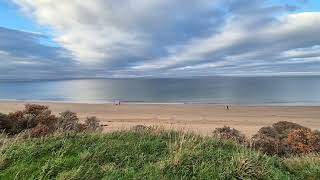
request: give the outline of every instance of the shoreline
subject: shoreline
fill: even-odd
[[[320,130],[320,106],[261,106],[229,105],[229,110],[226,109],[225,105],[211,104],[131,104],[123,103],[119,106],[114,104],[97,104],[57,102],[53,102],[43,101],[39,102],[31,101],[4,101],[0,100],[0,112],[7,113],[23,109],[25,103],[35,103],[49,106],[54,115],[64,111],[69,110],[77,113],[80,120],[83,121],[89,116],[95,116],[101,120],[101,124],[104,125],[104,132],[111,132],[119,130],[129,129],[136,125],[157,126],[167,129],[172,129],[192,132],[203,135],[210,135],[215,128],[226,126],[230,126],[239,130],[248,136],[255,134],[261,127],[268,126],[279,121],[288,121],[297,123],[315,130]]]
[[[320,103],[298,103],[300,102],[292,103],[262,103],[258,104],[252,103],[225,103],[203,102],[186,101],[180,102],[181,101],[173,102],[161,102],[141,101],[137,101],[115,100],[44,100],[22,99],[0,99],[0,103],[4,102],[11,103],[9,102],[28,103],[45,103],[66,104],[85,104],[89,105],[93,104],[102,105],[114,105],[120,102],[121,104],[134,105],[202,105],[223,106],[233,106],[254,107],[320,107]]]

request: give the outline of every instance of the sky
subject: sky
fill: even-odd
[[[265,76],[288,75],[320,75],[320,0],[175,0],[92,0],[88,1],[78,0],[61,1],[57,0],[0,0],[0,79],[45,79],[80,78],[178,77],[209,76],[223,75],[232,76]]]

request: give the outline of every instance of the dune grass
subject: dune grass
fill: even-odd
[[[282,159],[276,156],[271,157],[228,141],[219,140],[212,138],[172,131],[154,130],[125,131],[106,134],[63,134],[40,138],[21,138],[9,139],[5,137],[0,138],[0,179],[122,179],[307,179],[305,178],[316,179],[320,178],[320,162],[318,156],[307,158]]]

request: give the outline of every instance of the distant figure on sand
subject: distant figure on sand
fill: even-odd
[[[226,109],[229,110],[229,106],[227,104]]]

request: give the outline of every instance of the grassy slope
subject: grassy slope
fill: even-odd
[[[14,142],[9,143],[5,137],[0,142],[0,179],[48,179],[52,178],[63,179],[135,179],[143,178],[154,179],[190,179],[194,178],[209,179],[231,179],[235,178],[250,179],[300,179],[308,177],[317,179],[320,178],[320,166],[319,159],[315,158],[311,160],[290,159],[284,161],[276,157],[269,157],[232,143],[219,141],[212,138],[184,134],[176,132],[143,131],[139,132],[119,132],[111,134],[85,134],[57,136],[40,139],[18,139]]]

